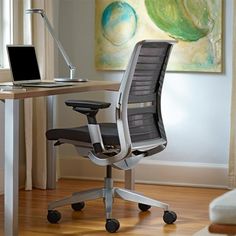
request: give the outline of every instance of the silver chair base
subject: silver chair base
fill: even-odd
[[[73,193],[72,196],[67,197],[63,199],[52,202],[48,205],[48,211],[50,211],[58,207],[86,201],[93,200],[100,198],[103,198],[104,200],[106,216],[106,219],[111,219],[112,217],[112,210],[113,198],[117,197],[126,200],[143,204],[151,206],[153,206],[161,208],[165,211],[168,211],[169,205],[165,203],[161,202],[145,196],[139,193],[129,190],[126,189],[113,187],[113,179],[111,178],[105,178],[105,186],[102,188],[92,189],[84,191],[78,192]]]

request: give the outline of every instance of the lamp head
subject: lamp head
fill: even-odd
[[[26,10],[26,14],[30,14],[37,13],[42,15],[43,17],[45,14],[45,13],[43,9],[34,8],[32,9],[28,9]]]

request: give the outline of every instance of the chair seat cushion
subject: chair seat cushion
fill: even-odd
[[[60,128],[48,130],[46,133],[46,136],[48,140],[58,140],[62,139],[71,140],[82,142],[91,143],[91,140],[89,135],[88,126],[80,126],[82,127],[64,128]],[[117,127],[115,123],[100,123],[100,128],[104,144],[107,145],[117,145],[119,144],[119,140],[118,136]]]
[[[209,216],[212,223],[221,224],[232,224],[236,225],[236,189],[230,190],[232,191],[227,192],[213,200],[210,204],[209,209]]]

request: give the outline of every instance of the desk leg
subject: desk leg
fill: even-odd
[[[5,220],[4,224],[5,228],[4,227],[5,236],[16,236],[18,233],[18,206],[19,176],[19,117],[19,100],[7,99],[5,101],[5,160],[5,164],[4,187],[4,210]]]
[[[125,173],[125,188],[131,190],[135,190],[135,169],[128,169],[130,170],[126,170]]]
[[[55,189],[56,187],[56,158],[55,149],[53,145],[54,141],[47,141],[47,189]],[[53,117],[54,111],[54,96],[48,96],[47,99],[47,129],[52,129],[54,126],[54,115]]]

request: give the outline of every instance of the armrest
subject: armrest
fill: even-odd
[[[97,124],[96,117],[95,117],[99,109],[101,109],[108,108],[111,104],[109,103],[96,101],[78,100],[68,100],[64,103],[68,106],[72,106],[74,110],[83,114],[87,116],[88,122],[90,124]]]
[[[67,106],[72,106],[74,109],[78,107],[79,108],[89,108],[93,110],[108,108],[111,104],[111,103],[102,102],[98,101],[94,101],[80,100],[69,100],[65,101],[65,103]]]

